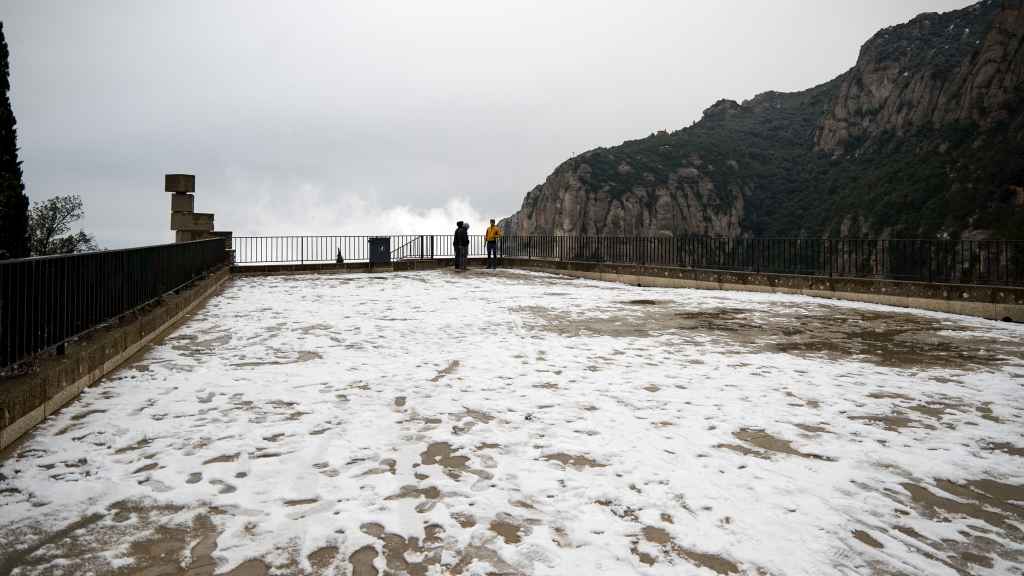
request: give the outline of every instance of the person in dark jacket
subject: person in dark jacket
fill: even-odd
[[[462,269],[467,270],[469,248],[470,242],[468,232],[470,227],[468,222],[463,222],[462,231],[460,237],[462,245]]]
[[[453,235],[453,244],[454,266],[457,271],[460,267],[459,235],[462,225],[463,221],[458,221]]]
[[[469,244],[468,231],[469,225],[459,220],[454,236],[453,243],[455,251],[455,266],[457,270],[465,270]]]

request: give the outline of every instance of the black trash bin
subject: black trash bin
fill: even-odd
[[[389,264],[391,251],[390,248],[390,237],[371,237],[368,239],[369,247],[369,262],[372,264]]]

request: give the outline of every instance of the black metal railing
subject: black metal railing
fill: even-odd
[[[425,259],[433,256],[427,250],[428,246],[424,236],[416,236],[391,251],[389,260],[394,261],[412,259]]]
[[[325,263],[336,262],[340,259],[345,262],[368,262],[370,258],[370,239],[381,236],[234,236],[232,242],[236,265],[247,265]],[[391,260],[454,258],[453,235],[392,235],[385,237],[390,238]],[[486,254],[486,245],[483,236],[470,236],[469,256],[482,256]]]
[[[0,370],[8,368],[37,353],[62,344],[79,335],[140,307],[195,280],[227,261],[224,239],[212,239],[192,242],[86,253],[0,261]]]
[[[505,236],[500,243],[502,257],[659,266],[695,269],[771,273],[853,278],[875,278],[942,283],[1015,286],[1024,284],[1024,241],[963,241],[916,239],[780,239],[690,237],[625,237]]]
[[[1024,241],[966,241],[915,239],[860,239],[720,238],[696,236],[666,237],[558,236],[512,236],[502,237],[499,243],[500,257],[658,266],[708,270],[739,271],[851,278],[876,278],[943,283],[1024,286]],[[340,255],[345,261],[366,262],[369,258],[369,236],[274,236],[270,237],[235,237],[233,241],[236,263],[243,265],[334,262]],[[390,235],[391,260],[454,258],[453,235]],[[486,256],[484,236],[470,236],[469,256]]]

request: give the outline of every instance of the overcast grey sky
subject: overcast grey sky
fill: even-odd
[[[164,172],[189,172],[197,175],[197,211],[215,212],[218,228],[245,234],[448,233],[455,219],[502,218],[518,208],[525,193],[571,154],[689,125],[718,98],[744,100],[766,90],[794,91],[835,78],[854,64],[860,45],[878,29],[906,21],[921,12],[950,10],[971,4],[964,0],[757,0],[387,1],[290,2],[181,0],[153,1],[3,0],[0,12],[11,54],[12,96],[28,193],[33,202],[58,194],[81,193],[87,209],[85,227],[107,248],[169,241],[169,198],[161,191]]]

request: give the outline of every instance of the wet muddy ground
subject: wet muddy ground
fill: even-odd
[[[370,275],[239,278],[175,333],[94,387],[3,455],[0,465],[0,574],[76,574],[159,575],[198,574],[1022,574],[1024,565],[1024,327],[953,316],[790,296],[641,288],[522,272],[434,272]]]

